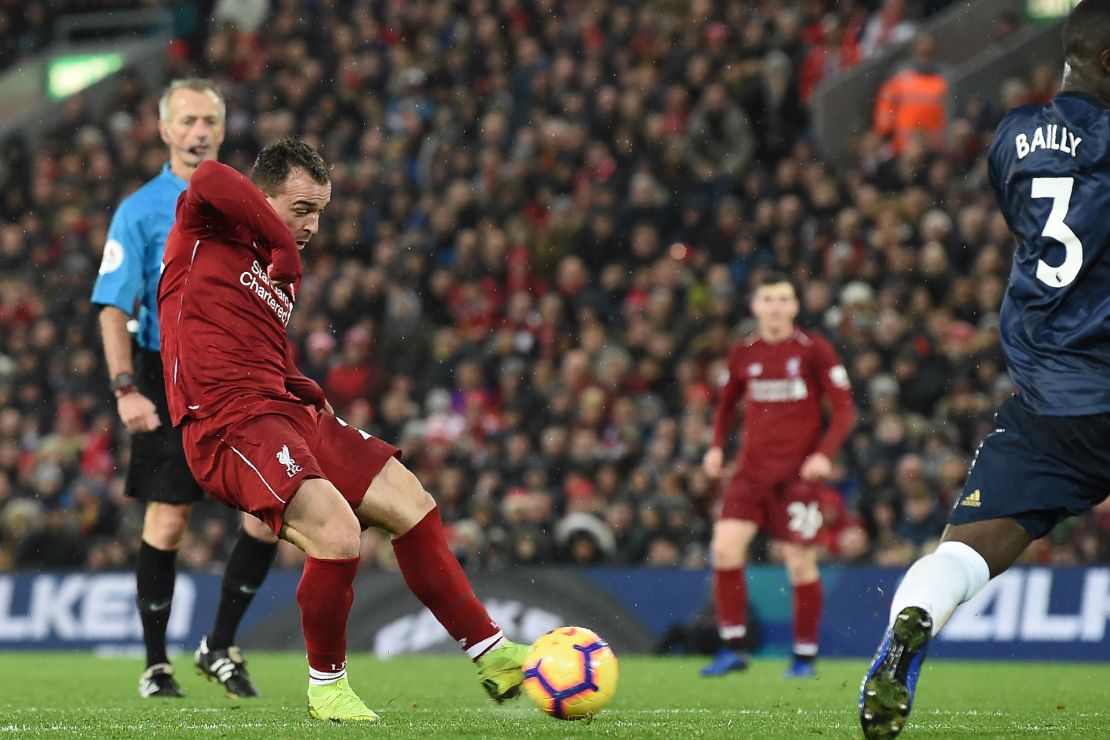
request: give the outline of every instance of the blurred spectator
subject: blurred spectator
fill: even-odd
[[[939,147],[945,130],[948,83],[935,61],[936,41],[930,36],[921,33],[914,41],[911,57],[903,67],[884,82],[877,95],[873,128],[875,132],[888,139],[895,154],[900,154],[906,149],[910,136],[917,132],[923,133],[933,147]]]
[[[798,90],[800,99],[803,104],[808,104],[811,100],[813,93],[823,80],[851,67],[860,60],[860,50],[857,44],[858,35],[845,30],[844,23],[840,16],[830,13],[822,20],[818,41],[805,58],[798,75]]]
[[[237,28],[251,34],[256,33],[265,21],[270,12],[270,0],[217,0],[212,12],[213,21],[218,24],[232,24]]]
[[[899,44],[910,40],[916,32],[916,25],[908,18],[909,4],[907,0],[883,0],[879,8],[869,19],[865,25],[860,43],[860,49],[863,57],[868,58],[874,56],[888,46]]]
[[[690,115],[688,130],[688,156],[691,169],[702,182],[708,183],[716,181],[718,187],[724,186],[726,179],[734,176],[744,169],[754,153],[756,144],[754,131],[748,118],[741,107],[729,99],[726,89],[723,84],[711,84],[705,91]]]

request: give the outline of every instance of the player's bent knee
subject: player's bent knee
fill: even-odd
[[[718,569],[731,569],[743,567],[746,563],[747,550],[755,530],[752,523],[740,520],[726,519],[719,521],[715,524],[710,546],[714,567]]]
[[[329,481],[322,479],[309,479],[304,481],[294,497],[286,507],[282,537],[301,549],[311,557],[326,559],[345,559],[357,557],[360,551],[360,538],[361,530],[358,520],[345,499]]]
[[[178,551],[182,545],[188,525],[191,508],[191,504],[173,504],[158,502],[148,502],[144,517],[142,539],[156,549],[168,551]]]
[[[816,548],[794,544],[785,544],[783,548],[783,559],[789,582],[794,585],[802,585],[814,582],[819,579],[818,557]]]
[[[715,533],[712,539],[710,548],[714,566],[718,569],[732,569],[742,567],[745,563],[745,554],[737,538]]]
[[[436,505],[434,498],[427,492],[415,475],[396,459],[390,459],[369,487],[356,513],[362,525],[379,527],[394,535],[402,534],[420,522]]]

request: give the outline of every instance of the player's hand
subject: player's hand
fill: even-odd
[[[707,475],[712,478],[716,478],[720,476],[723,465],[723,450],[719,447],[710,447],[705,454],[703,460],[703,468]]]
[[[161,424],[155,404],[149,399],[137,391],[133,391],[122,396],[117,399],[117,406],[121,420],[129,432],[149,432],[158,428]]]
[[[331,404],[325,399],[322,406],[322,410],[326,413],[334,416],[335,414],[334,410]]]
[[[832,470],[832,462],[827,456],[819,452],[816,452],[809,456],[803,463],[800,470],[800,477],[804,480],[810,481],[825,480],[830,477]]]
[[[276,248],[271,250],[271,263],[267,267],[267,276],[273,285],[283,288],[297,281],[301,277],[302,266],[299,254],[295,245],[287,248]]]
[[[274,265],[270,264],[267,268],[267,276],[273,286],[280,288],[284,288],[293,282],[293,279],[284,276],[274,270]]]

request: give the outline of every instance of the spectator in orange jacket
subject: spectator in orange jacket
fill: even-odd
[[[934,145],[941,143],[946,123],[946,101],[948,83],[935,63],[936,41],[930,36],[921,33],[915,40],[910,61],[880,86],[875,107],[873,130],[889,141],[896,155],[902,151],[913,132],[921,130]]]

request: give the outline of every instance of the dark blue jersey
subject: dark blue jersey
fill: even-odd
[[[1000,330],[1011,377],[1019,389],[1018,402],[1034,413],[1053,416],[1079,416],[1110,411],[1110,159],[1108,153],[1110,113],[1097,98],[1066,91],[1044,106],[1025,106],[1010,111],[999,124],[989,152],[989,175],[1004,216],[1017,241],[1010,279],[1002,304]]]

